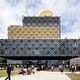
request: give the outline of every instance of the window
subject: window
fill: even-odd
[[[27,26],[31,26],[31,24],[29,23],[27,23]]]
[[[3,55],[3,50],[0,49],[0,55]]]
[[[32,23],[32,26],[36,26],[36,23]]]
[[[40,23],[38,23],[38,26],[42,26],[42,24]]]
[[[53,23],[55,24],[53,25],[57,27],[59,25],[57,23]]]
[[[47,23],[43,23],[43,26],[47,26]]]
[[[0,48],[2,46],[2,42],[0,42]]]
[[[49,26],[53,26],[53,24],[51,23],[48,24]]]

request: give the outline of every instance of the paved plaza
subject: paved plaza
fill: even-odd
[[[41,72],[37,72],[34,74],[28,75],[24,74],[26,75],[21,75],[11,76],[11,80],[72,80],[66,76],[65,73],[57,72],[53,72],[43,71],[39,71]],[[0,80],[5,80],[5,77],[1,77]]]

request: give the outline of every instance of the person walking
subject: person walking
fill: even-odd
[[[59,65],[59,70],[61,73],[61,65]]]
[[[7,76],[5,80],[9,79],[10,80],[12,79],[10,77],[11,73],[11,66],[12,65],[8,64],[7,69],[7,71],[6,71],[8,75],[8,78]]]
[[[64,66],[65,65],[61,64],[61,72],[65,71],[64,70]]]
[[[52,72],[53,72],[54,66],[53,64],[51,67]]]

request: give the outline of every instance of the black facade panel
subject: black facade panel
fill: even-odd
[[[58,17],[24,17],[23,20],[23,26],[35,26],[33,27],[38,26],[59,26],[60,24],[60,18]]]
[[[0,39],[0,56],[13,56],[11,57],[16,56],[24,56],[22,57],[27,56],[35,56],[33,57],[38,56],[38,57],[41,56],[80,56],[80,39]]]

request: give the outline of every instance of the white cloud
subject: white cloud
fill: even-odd
[[[11,25],[21,25],[22,14],[23,16],[25,13],[25,9],[21,7],[21,5],[20,4],[25,5],[21,3],[17,5],[15,7],[10,5],[10,3],[6,0],[0,0],[0,30],[1,28],[0,33],[0,38],[8,38],[7,34],[8,36],[7,32],[8,34],[8,27]]]
[[[64,37],[71,38],[76,38],[80,37],[80,30],[79,32],[80,28],[79,26],[80,24],[80,18],[79,20],[80,14],[80,8],[79,10],[80,5],[80,1],[78,0],[72,0],[74,1],[70,0],[0,0],[0,38],[7,38],[7,33],[8,33],[7,29],[9,25],[22,25],[22,17],[23,15],[30,16],[37,16],[35,15],[39,16],[41,14],[39,13],[46,9],[52,10],[51,11],[55,14],[53,15],[60,16],[61,16],[61,38],[66,38]]]

